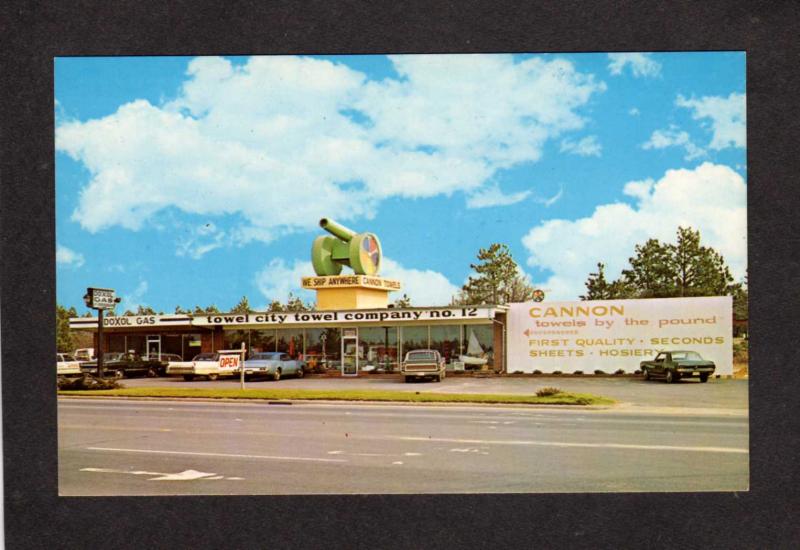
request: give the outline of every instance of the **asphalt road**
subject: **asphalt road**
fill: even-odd
[[[612,398],[627,406],[635,408],[668,407],[677,412],[681,409],[728,409],[746,414],[748,406],[748,380],[712,379],[704,384],[696,380],[683,380],[673,384],[667,384],[662,381],[645,381],[638,377],[498,377],[478,378],[462,376],[450,376],[441,383],[422,382],[405,384],[399,376],[395,378],[383,377],[333,378],[312,376],[301,379],[286,378],[276,382],[265,380],[254,380],[246,383],[247,388],[357,389],[457,393],[520,394],[531,394],[541,387],[554,386],[566,391],[599,395]],[[239,380],[223,379],[213,382],[202,380],[186,382],[182,378],[139,378],[122,380],[125,387],[140,387],[239,388]]]
[[[746,413],[664,414],[612,409],[590,411],[556,408],[322,404],[298,403],[290,405],[258,403],[110,400],[59,398],[59,483],[61,495],[282,494],[371,494],[662,491],[742,491],[748,488],[748,422]]]

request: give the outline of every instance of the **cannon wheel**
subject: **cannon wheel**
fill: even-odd
[[[341,273],[342,269],[342,264],[334,261],[332,257],[333,248],[337,241],[336,237],[328,236],[319,236],[313,241],[312,248],[312,263],[315,273],[320,276],[333,275],[337,275]]]

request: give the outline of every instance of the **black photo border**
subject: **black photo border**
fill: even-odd
[[[529,3],[501,1],[289,2],[132,1],[26,2],[15,0],[0,5],[0,34],[2,62],[0,109],[0,299],[5,537],[8,548],[246,548],[485,548],[790,547],[800,540],[796,457],[800,455],[796,365],[798,274],[798,119],[795,104],[800,56],[796,34],[800,11],[795,2],[719,1],[694,2],[574,1]],[[55,238],[53,58],[58,56],[421,53],[689,51],[699,50],[743,50],[747,53],[749,282],[751,290],[750,491],[738,493],[680,493],[256,496],[70,498],[57,496],[56,385],[50,368],[55,338]]]

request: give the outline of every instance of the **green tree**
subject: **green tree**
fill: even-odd
[[[74,307],[67,309],[60,305],[57,305],[56,326],[56,343],[57,351],[62,352],[67,352],[71,353],[75,346],[75,341],[69,326],[69,319],[72,317],[79,317]]]
[[[250,306],[248,298],[244,295],[239,302],[229,311],[232,313],[250,313],[254,311]]]
[[[723,257],[712,248],[701,245],[699,232],[690,228],[678,227],[676,244],[667,244],[651,238],[643,244],[635,246],[635,256],[629,258],[629,268],[622,271],[622,277],[609,284],[605,276],[603,263],[598,263],[598,271],[590,274],[586,282],[587,292],[581,299],[657,298],[666,297],[735,295],[741,285],[735,284]]]
[[[307,311],[311,309],[311,307],[302,301],[300,297],[294,295],[290,292],[287,298],[285,310],[287,311],[294,312]]]
[[[137,308],[135,315],[140,315],[138,316],[147,315],[156,315],[156,311],[152,308],[148,306],[139,305]]]
[[[523,301],[531,296],[534,290],[524,278],[518,265],[514,260],[507,245],[493,242],[488,248],[481,248],[477,255],[478,263],[469,265],[477,273],[476,277],[470,276],[458,295],[454,298],[453,302],[476,304],[503,304],[513,301]]]
[[[699,231],[694,231],[690,228],[679,227],[676,245],[670,245],[673,267],[675,274],[677,296],[702,296],[731,294],[733,290],[733,278],[722,256],[713,249],[701,245]]]
[[[641,298],[654,298],[675,296],[675,272],[672,263],[672,250],[670,246],[662,243],[656,239],[648,239],[644,245],[635,245],[636,256],[629,258],[630,269],[622,270],[623,281],[633,289],[636,297]]]
[[[591,273],[585,284],[587,290],[586,294],[579,297],[582,300],[605,300],[615,298],[612,294],[612,284],[606,280],[604,270],[606,265],[598,261],[596,273]]]
[[[404,293],[401,298],[397,298],[393,303],[394,308],[406,308],[413,307],[410,298]]]
[[[174,312],[174,314],[190,314],[191,310],[181,308],[181,306],[180,305],[176,305]]]
[[[202,314],[216,314],[221,313],[216,306],[213,304],[204,308],[196,305],[193,311],[193,314],[197,315]]]

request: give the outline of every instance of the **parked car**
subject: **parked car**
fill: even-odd
[[[254,353],[244,364],[245,377],[268,377],[273,380],[278,381],[282,376],[291,375],[301,379],[304,376],[305,362],[301,360],[293,359],[287,353],[279,352],[262,352],[258,353]]]
[[[72,355],[76,360],[81,361],[90,361],[96,359],[95,352],[95,348],[79,348],[74,351]]]
[[[715,365],[713,361],[705,360],[697,352],[681,350],[659,352],[652,361],[644,361],[640,363],[640,369],[645,380],[652,378],[662,378],[668,383],[675,382],[683,378],[698,378],[704,384],[715,370]]]
[[[404,360],[401,365],[401,374],[403,374],[405,382],[409,382],[413,379],[426,378],[430,378],[435,381],[440,382],[445,379],[446,374],[445,369],[445,361],[437,350],[422,349],[420,350],[412,350],[407,353]]]
[[[57,353],[57,376],[59,377],[81,375],[82,371],[80,367],[80,362],[75,359],[72,355],[64,353]]]
[[[104,376],[112,376],[119,379],[121,378],[137,376],[157,376],[158,372],[157,368],[152,361],[145,360],[137,354],[117,352],[104,353],[103,362]],[[97,375],[98,371],[97,359],[80,363],[81,372]]]
[[[196,355],[191,362],[180,362],[170,363],[166,371],[169,376],[182,376],[185,380],[190,381],[200,376],[212,381],[222,376],[234,376],[240,373],[241,358],[242,350],[221,350],[217,352],[206,352]]]
[[[143,356],[142,359],[151,363],[154,368],[156,369],[158,376],[165,376],[168,368],[170,364],[178,363],[182,363],[183,359],[180,355],[165,353],[154,354]]]

